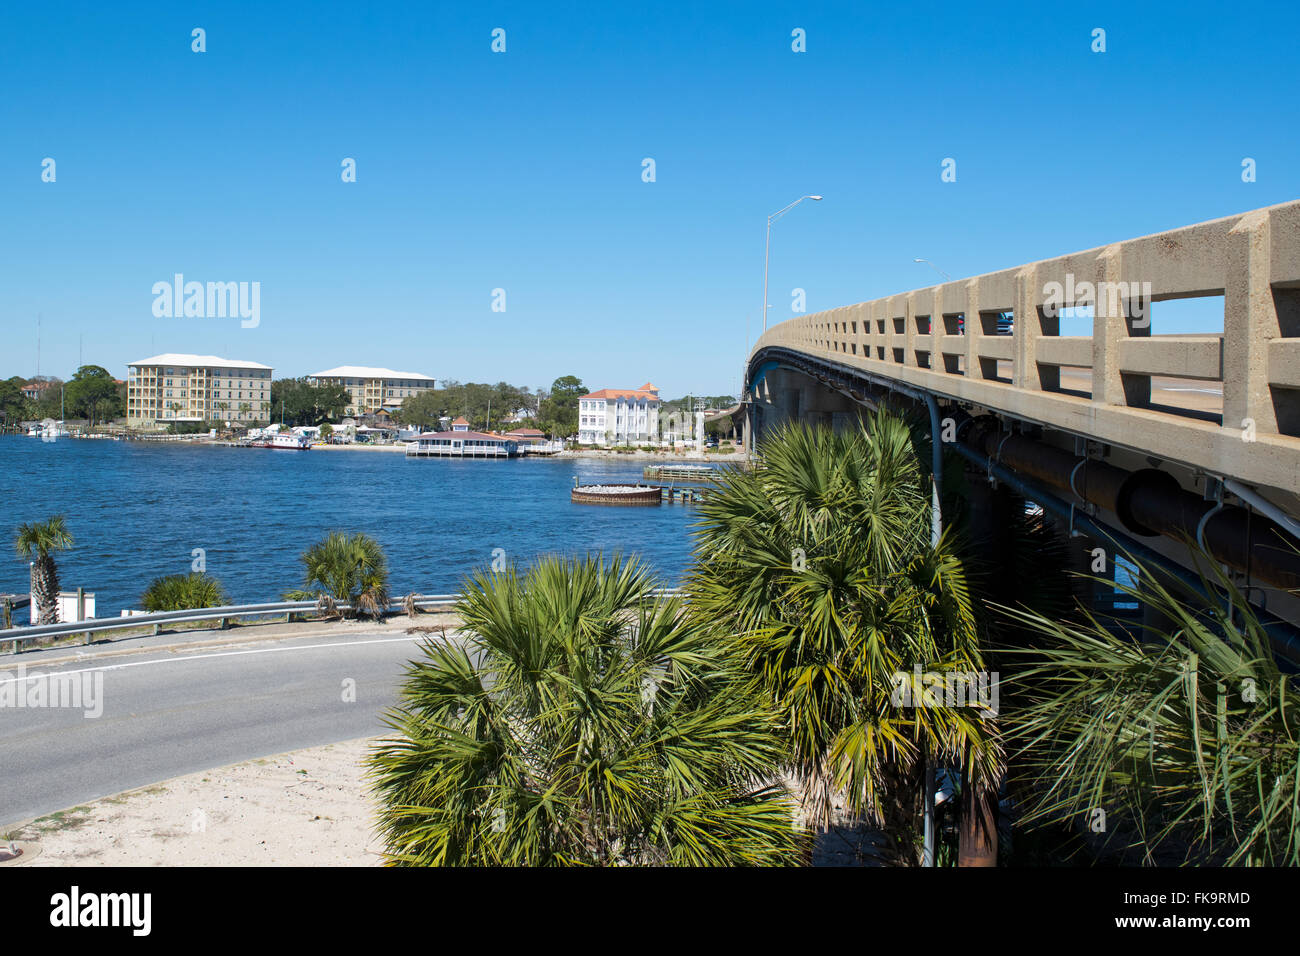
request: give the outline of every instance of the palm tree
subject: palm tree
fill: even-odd
[[[16,552],[22,559],[32,560],[31,581],[32,595],[37,603],[38,625],[56,624],[59,618],[58,597],[60,590],[58,570],[52,555],[54,551],[70,549],[74,544],[74,538],[67,530],[64,517],[58,514],[43,522],[23,523],[17,530],[14,541]]]
[[[688,581],[692,614],[731,640],[732,652],[781,715],[789,744],[788,766],[799,784],[806,817],[819,829],[836,822],[835,803],[841,800],[851,815],[883,829],[889,844],[884,851],[897,862],[914,862],[925,761],[963,770],[974,779],[993,779],[1000,757],[989,714],[972,707],[911,704],[919,672],[974,676],[984,673],[973,606],[962,565],[946,535],[932,547],[926,474],[918,459],[910,426],[889,411],[878,411],[849,434],[800,426],[785,428],[762,445],[762,468],[729,474],[701,507],[695,566]]]
[[[156,612],[225,606],[229,601],[220,581],[204,573],[193,572],[186,575],[173,575],[156,578],[151,582],[141,598],[142,607],[147,611]]]
[[[375,539],[363,533],[333,531],[301,555],[305,573],[305,588],[288,592],[285,600],[319,600],[326,604],[347,603],[350,607],[348,616],[364,613],[379,620],[389,605],[387,560],[382,548]]]
[[[656,596],[654,579],[632,560],[542,558],[521,577],[514,568],[471,578],[457,606],[463,641],[422,645],[423,657],[412,664],[389,724],[398,735],[380,743],[369,761],[381,803],[379,826],[391,863],[411,865],[739,865],[792,863],[796,848],[792,804],[772,779],[783,751],[772,714],[764,710],[741,675],[728,667],[706,631],[685,617],[680,599]]]
[[[1006,609],[1007,615],[1036,636],[1035,646],[1006,651],[1026,664],[1008,683],[1007,727],[1011,769],[1023,810],[1021,823],[1035,829],[1073,830],[1076,849],[1118,861],[1204,865],[1300,865],[1300,697],[1294,676],[1280,672],[1265,630],[1243,592],[1214,561],[1189,543],[1200,564],[1200,586],[1190,586],[1139,566],[1137,585],[1105,582],[1145,605],[1163,624],[1148,626],[1104,619],[1083,610],[1076,621],[1064,622],[1036,612]]]

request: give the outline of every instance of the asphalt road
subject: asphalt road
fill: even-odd
[[[406,662],[417,656],[418,637],[386,629],[338,636],[314,636],[241,645],[149,651],[114,657],[87,656],[80,661],[42,667],[37,654],[0,658],[0,827],[180,775],[286,751],[385,733],[381,716],[393,704]],[[74,685],[82,694],[79,707],[15,706],[15,693],[31,701],[35,681],[51,696],[59,674],[64,692]],[[102,701],[102,715],[88,718],[97,708]]]

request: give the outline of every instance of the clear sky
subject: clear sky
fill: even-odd
[[[565,3],[4,3],[0,25],[0,377],[36,373],[37,314],[42,317],[41,373],[69,376],[82,356],[124,378],[126,362],[164,351],[208,353],[263,362],[290,376],[344,364],[379,365],[461,380],[543,385],[572,372],[593,388],[659,384],[666,395],[735,391],[761,308],[765,217],[804,193],[827,197],[794,209],[772,233],[771,317],[791,318],[791,289],[804,288],[809,312],[929,285],[937,278],[916,256],[959,278],[1300,197],[1296,3],[748,3],[569,4]],[[260,282],[260,325],[247,329],[231,318],[155,318],[153,285],[180,272],[189,280]],[[1178,311],[1179,329],[1156,308],[1155,332],[1222,327],[1213,309]],[[193,27],[206,30],[206,53],[191,52]],[[356,183],[341,182],[343,158],[356,159]],[[943,159],[956,159],[957,182],[941,182]],[[505,29],[506,52],[491,52],[493,28]],[[1243,183],[1241,162],[1255,159],[1257,181]],[[1093,53],[1093,29],[1105,29],[1106,52]],[[493,289],[505,289],[506,312],[492,311]],[[55,159],[55,182],[41,181],[44,158]],[[792,51],[794,29],[806,31],[806,52]],[[655,160],[655,182],[643,182],[643,159]]]

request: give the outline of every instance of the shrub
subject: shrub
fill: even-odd
[[[140,598],[143,609],[151,612],[173,611],[224,606],[229,600],[219,580],[204,573],[191,573],[187,575],[173,575],[156,578],[149,585]]]

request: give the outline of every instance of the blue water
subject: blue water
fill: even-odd
[[[455,592],[469,571],[490,566],[495,548],[504,548],[508,559],[522,565],[542,553],[635,552],[673,587],[688,564],[694,510],[685,504],[614,508],[571,504],[568,494],[575,481],[635,481],[641,477],[641,463],[580,459],[491,461],[407,460],[403,454],[372,451],[289,451],[66,439],[48,443],[23,436],[0,436],[0,592],[27,593],[28,568],[11,547],[17,525],[63,513],[76,547],[57,556],[62,588],[95,591],[97,617],[116,616],[121,608],[139,607],[139,596],[154,576],[190,572],[193,549],[204,548],[207,571],[221,580],[235,603],[281,600],[284,590],[301,585],[300,553],[330,530],[365,531],[380,541],[389,559],[391,594]]]

